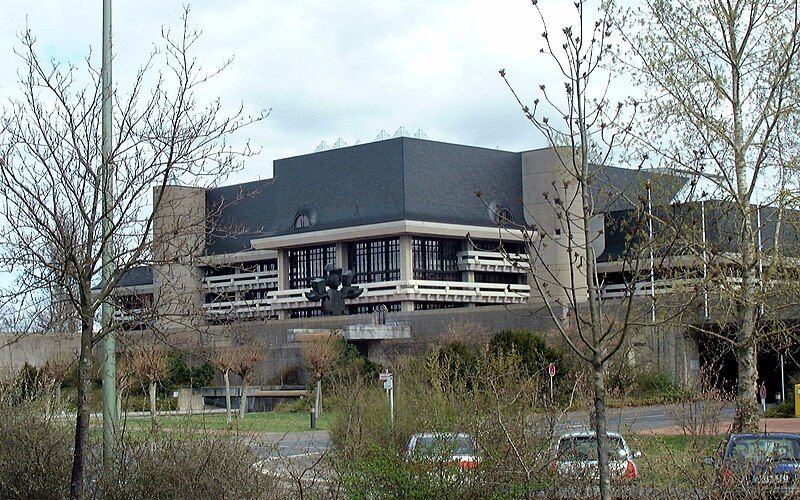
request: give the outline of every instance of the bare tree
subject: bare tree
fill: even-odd
[[[264,358],[262,347],[256,343],[245,344],[232,349],[234,366],[233,370],[240,378],[240,405],[238,418],[243,419],[247,409],[247,389],[255,373],[255,369],[260,361]]]
[[[779,179],[779,194],[772,199],[779,207],[779,216],[786,201],[797,196],[787,196],[787,182],[792,166],[786,148],[796,140],[800,95],[798,72],[800,61],[800,23],[798,1],[762,0],[713,0],[702,2],[683,0],[648,0],[630,28],[631,49],[637,60],[636,74],[651,90],[649,113],[640,135],[646,145],[662,155],[664,161],[684,169],[713,186],[714,195],[729,204],[728,222],[733,237],[723,266],[727,275],[739,284],[715,289],[731,298],[731,321],[735,326],[735,333],[726,339],[733,348],[738,364],[735,431],[755,431],[759,422],[756,402],[757,352],[766,329],[758,319],[769,303],[761,292],[759,228],[753,204],[759,190],[768,188],[770,178]]]
[[[147,383],[148,389],[149,401],[151,420],[151,432],[155,432],[157,428],[157,419],[156,396],[157,387],[160,382],[169,376],[171,369],[168,351],[161,345],[153,344],[137,348],[130,353],[130,362],[131,368],[141,381]]]
[[[222,374],[225,386],[226,416],[226,420],[229,425],[232,421],[232,411],[230,385],[230,373],[237,368],[237,364],[233,350],[230,346],[224,346],[213,349],[209,357],[212,364]]]
[[[317,417],[321,416],[322,406],[322,380],[325,374],[342,355],[341,342],[341,336],[335,331],[328,334],[323,334],[317,335],[301,344],[301,353],[304,360],[311,368],[314,374],[315,382],[315,412]]]
[[[247,145],[237,149],[228,144],[230,135],[247,125],[265,118],[266,112],[248,118],[241,107],[226,115],[219,100],[206,105],[197,101],[197,92],[228,64],[206,72],[191,53],[200,34],[188,27],[188,13],[178,36],[164,29],[162,44],[138,71],[128,92],[114,91],[114,146],[110,160],[113,167],[113,203],[109,210],[102,203],[100,116],[101,100],[100,71],[88,57],[85,70],[40,57],[33,34],[22,35],[20,95],[6,107],[0,126],[0,208],[2,267],[16,272],[17,282],[3,293],[3,305],[32,309],[41,308],[54,289],[71,305],[80,327],[77,410],[70,496],[79,499],[84,493],[93,346],[108,333],[94,322],[102,303],[111,301],[120,278],[133,267],[154,264],[150,236],[155,214],[162,208],[164,188],[176,178],[196,186],[210,186],[241,165],[241,157],[253,154]],[[107,280],[100,281],[103,249],[110,249],[112,234],[114,269]],[[113,229],[107,235],[101,230],[103,220]],[[184,221],[193,227],[206,221]]]
[[[638,183],[637,192],[627,192],[609,181],[604,169],[628,142],[630,124],[638,105],[611,102],[609,92],[614,74],[606,70],[617,50],[618,37],[611,22],[613,3],[582,0],[574,2],[575,19],[553,30],[538,2],[533,0],[543,28],[541,53],[551,61],[564,86],[555,91],[539,84],[540,96],[530,104],[525,103],[509,82],[503,69],[500,73],[529,121],[542,133],[550,147],[530,162],[531,168],[542,169],[523,173],[530,178],[548,179],[530,190],[538,198],[525,200],[525,223],[500,219],[500,236],[508,229],[520,232],[526,244],[530,268],[531,298],[538,299],[568,347],[592,369],[593,377],[591,420],[596,431],[600,492],[603,499],[611,496],[608,450],[606,403],[606,372],[609,361],[619,353],[632,329],[638,325],[653,325],[648,302],[637,298],[640,281],[653,263],[647,264],[648,248],[653,243],[648,236],[650,204],[643,194],[651,189],[647,181],[656,178],[653,174],[639,174],[643,159],[631,166]],[[606,300],[601,293],[603,285],[597,266],[609,221],[603,221],[603,213],[616,202],[622,202],[628,211],[626,226],[622,231],[627,245],[618,262],[622,293],[616,300]],[[591,6],[597,6],[597,19],[589,19]]]

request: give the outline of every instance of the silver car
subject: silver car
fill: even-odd
[[[556,441],[553,448],[553,459],[551,463],[551,471],[561,476],[595,478],[599,476],[599,472],[597,456],[597,437],[594,431],[588,432],[572,432],[561,435]],[[634,479],[638,477],[638,469],[633,459],[641,456],[640,452],[631,452],[625,440],[620,434],[613,432],[608,432],[608,448],[609,468],[612,479]]]
[[[477,444],[474,438],[468,434],[460,433],[428,432],[430,433],[420,433],[412,435],[407,445],[407,456],[409,460],[417,462],[442,462],[456,466],[462,470],[473,469],[477,467],[480,461]]]

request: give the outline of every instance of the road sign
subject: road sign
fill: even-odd
[[[379,376],[379,380],[382,381],[386,381],[392,379],[392,374],[388,372],[384,373],[380,373]]]
[[[391,378],[389,378],[385,380],[383,385],[384,389],[389,390],[393,389],[393,379]]]
[[[554,363],[550,363],[548,367],[548,373],[551,378],[555,376],[556,372],[556,366]]]

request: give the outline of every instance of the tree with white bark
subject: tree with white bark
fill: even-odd
[[[311,369],[313,373],[315,382],[315,402],[314,407],[317,418],[321,417],[322,409],[322,381],[324,376],[330,369],[342,356],[342,346],[341,342],[342,338],[338,332],[332,331],[331,333],[315,335],[311,338],[303,341],[300,348],[302,356],[305,362]]]
[[[151,433],[157,431],[157,392],[158,384],[168,377],[171,373],[171,369],[168,350],[164,346],[153,344],[151,345],[141,346],[131,351],[130,356],[130,366],[132,370],[138,377],[144,386],[146,385],[148,392],[151,421]]]
[[[709,194],[727,203],[732,238],[726,254],[717,256],[727,277],[739,283],[731,288],[730,281],[720,281],[711,291],[725,296],[730,304],[730,323],[736,327],[732,335],[720,337],[730,344],[738,363],[734,431],[756,431],[758,426],[757,387],[757,354],[770,332],[764,321],[771,302],[763,283],[765,255],[759,242],[758,204],[766,203],[777,207],[778,221],[787,208],[797,206],[796,166],[798,117],[800,113],[800,8],[797,1],[767,0],[649,0],[629,20],[635,21],[626,27],[635,77],[650,90],[646,118],[638,133],[644,146],[660,155],[664,162],[681,168],[712,186]],[[778,245],[772,247],[772,263],[779,257]],[[715,334],[701,327],[701,333]]]

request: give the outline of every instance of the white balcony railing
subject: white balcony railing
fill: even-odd
[[[278,273],[275,269],[269,271],[265,271],[224,275],[218,276],[212,276],[203,278],[204,289],[213,292],[220,292],[243,291],[254,289],[276,289],[278,284]]]
[[[399,280],[376,283],[370,283],[359,285],[364,291],[361,296],[347,302],[354,305],[381,302],[410,301],[430,301],[505,304],[526,302],[530,293],[530,285],[462,282],[412,280]],[[304,296],[305,290],[284,290],[270,292],[273,310],[280,310],[317,307],[318,304],[307,301]]]
[[[649,281],[641,281],[637,283],[629,290],[627,285],[623,284],[607,285],[603,286],[600,291],[600,295],[602,299],[611,299],[627,297],[631,295],[636,296],[660,295],[674,293],[696,290],[703,286],[704,280],[700,279],[666,279],[662,280],[655,280],[652,285]],[[717,289],[723,288],[736,289],[741,286],[741,278],[728,277],[715,285]]]
[[[273,314],[272,308],[268,299],[254,299],[252,300],[245,300],[207,303],[203,305],[206,316],[213,317],[236,316],[268,316]]]
[[[459,271],[493,272],[518,273],[527,273],[530,267],[526,254],[504,254],[500,252],[496,252],[472,250],[468,250],[457,253]]]

